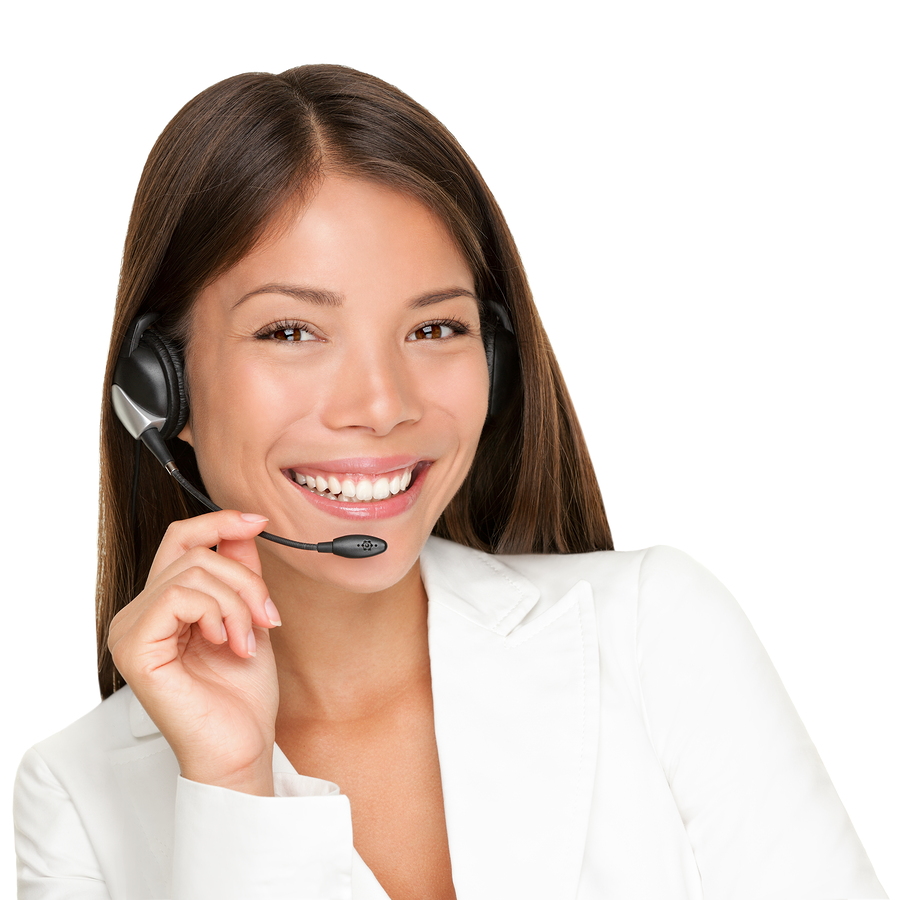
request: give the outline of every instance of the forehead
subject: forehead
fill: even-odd
[[[367,296],[374,300],[381,294],[393,296],[457,284],[473,290],[471,269],[443,221],[419,201],[406,194],[368,181],[329,174],[323,179],[316,192],[299,208],[286,210],[249,254],[199,295],[226,293],[243,295],[263,283],[274,282],[295,284],[349,296]]]

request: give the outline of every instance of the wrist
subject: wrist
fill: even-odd
[[[275,796],[271,754],[269,754],[268,759],[260,761],[252,766],[229,772],[213,771],[204,767],[181,766],[181,776],[188,780],[257,796],[270,797]]]

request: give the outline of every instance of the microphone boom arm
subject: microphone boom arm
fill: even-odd
[[[383,553],[387,548],[387,544],[383,539],[368,535],[353,534],[341,536],[327,542],[309,543],[294,541],[262,530],[258,536],[270,541],[293,548],[332,554],[346,558],[366,558]],[[173,459],[157,428],[151,425],[138,436],[158,460],[183,489],[211,511],[221,511],[220,507],[200,491],[183,476]]]

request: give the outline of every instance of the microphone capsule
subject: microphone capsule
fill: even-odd
[[[345,535],[328,542],[317,543],[316,547],[317,551],[323,553],[330,553],[347,558],[361,558],[373,556],[383,553],[387,548],[387,543],[382,539],[367,535]]]

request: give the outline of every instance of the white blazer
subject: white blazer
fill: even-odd
[[[814,748],[749,624],[729,594],[705,569],[671,548],[558,556],[491,556],[432,538],[421,556],[428,603],[435,720],[453,876],[459,900],[818,900],[885,896]],[[73,725],[27,752],[19,771],[15,804],[21,900],[311,900],[386,900],[386,894],[353,848],[350,804],[335,785],[298,775],[276,747],[276,798],[254,797],[181,779],[174,754],[127,687]]]

